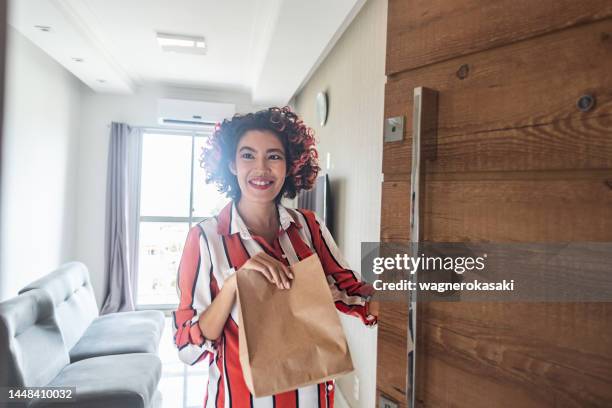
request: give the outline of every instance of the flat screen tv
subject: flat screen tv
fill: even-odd
[[[334,235],[332,213],[333,215],[329,179],[327,175],[323,175],[318,177],[313,188],[310,190],[300,192],[298,196],[298,208],[308,209],[313,211],[322,219],[332,235]]]

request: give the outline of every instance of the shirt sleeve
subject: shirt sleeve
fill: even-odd
[[[216,348],[215,342],[204,338],[198,324],[198,320],[201,314],[211,303],[211,260],[208,245],[205,234],[200,226],[198,225],[191,228],[186,239],[177,274],[177,290],[179,298],[179,304],[173,315],[174,342],[178,350],[179,359],[187,364],[193,365],[214,355]]]
[[[375,291],[372,285],[361,280],[358,272],[351,270],[337,246],[331,234],[326,226],[314,212],[301,210],[305,216],[311,233],[313,244],[321,262],[327,278],[335,305],[340,312],[360,318],[365,325],[371,326],[377,324],[377,318],[369,313],[369,299]]]

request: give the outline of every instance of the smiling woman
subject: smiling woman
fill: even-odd
[[[287,107],[269,109],[245,115],[237,115],[219,125],[201,157],[203,166],[207,172],[207,183],[214,183],[233,200],[216,216],[207,218],[189,231],[178,271],[179,305],[173,316],[174,338],[181,360],[192,365],[206,360],[211,366],[204,407],[247,406],[286,408],[333,407],[335,386],[332,380],[265,397],[255,398],[247,389],[239,359],[238,342],[239,324],[236,305],[236,271],[247,268],[250,273],[259,273],[279,290],[291,290],[293,276],[290,266],[314,254],[319,256],[336,308],[341,312],[358,317],[367,325],[376,324],[377,304],[369,301],[374,291],[372,286],[360,281],[358,274],[349,268],[324,223],[311,211],[287,208],[280,204],[281,197],[293,198],[300,190],[312,188],[319,170],[313,132]],[[282,333],[265,333],[270,336],[282,336]],[[271,320],[275,316],[260,316]]]
[[[253,146],[248,145],[244,139],[247,133],[251,134],[250,140],[252,144],[260,139],[252,133],[268,135],[267,140],[272,142],[271,147],[283,156],[284,160],[279,161],[286,165],[283,185],[274,198],[278,203],[284,194],[287,198],[294,198],[299,190],[308,190],[313,186],[319,170],[313,130],[307,126],[287,107],[269,109],[244,115],[236,115],[230,120],[225,120],[217,128],[209,146],[202,152],[201,163],[207,172],[207,182],[217,183],[221,192],[226,192],[233,200],[239,200],[242,192],[234,165],[239,149],[250,148],[252,154]],[[238,163],[244,163],[249,159],[240,157]],[[264,145],[263,141],[257,144]],[[267,155],[270,152],[261,152]]]

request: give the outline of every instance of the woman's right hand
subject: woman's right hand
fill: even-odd
[[[260,252],[252,257],[244,263],[240,269],[248,269],[256,271],[262,274],[271,284],[275,284],[280,289],[290,289],[290,282],[294,277],[288,266],[269,255],[264,252]]]

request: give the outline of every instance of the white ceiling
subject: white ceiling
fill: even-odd
[[[9,23],[80,79],[96,92],[131,93],[140,85],[151,83],[251,93],[253,104],[285,104],[308,78],[364,4],[364,0],[73,0],[11,0],[9,12]],[[156,40],[155,32],[205,36],[207,51],[205,56],[162,52]],[[51,26],[50,32],[41,32],[35,25]],[[84,62],[75,62],[73,58],[82,58]]]

